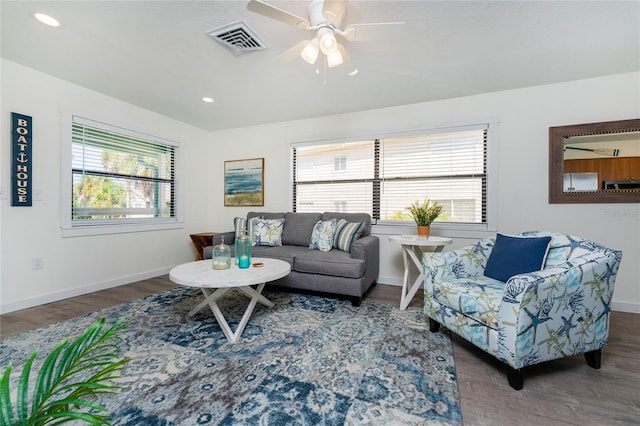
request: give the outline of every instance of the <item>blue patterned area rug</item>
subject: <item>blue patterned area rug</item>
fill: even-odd
[[[4,369],[11,358],[17,373],[36,346],[44,355],[67,337],[76,337],[98,317],[106,317],[110,324],[121,316],[129,320],[122,346],[123,355],[132,359],[122,373],[123,393],[101,397],[100,401],[113,413],[113,425],[461,425],[462,421],[451,341],[448,334],[428,332],[428,322],[418,308],[401,311],[397,306],[364,301],[360,307],[353,307],[349,301],[266,290],[264,295],[276,304],[272,309],[257,305],[239,342],[230,345],[209,309],[203,310],[191,319],[185,315],[203,298],[199,290],[182,287],[5,339],[0,342],[0,366]],[[233,292],[218,302],[234,331],[249,301],[237,292]]]

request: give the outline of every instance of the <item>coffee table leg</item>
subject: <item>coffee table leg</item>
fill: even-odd
[[[205,296],[205,300],[196,306],[189,314],[189,316],[203,308],[204,306],[209,305],[216,319],[227,339],[232,343],[236,343],[242,334],[255,307],[258,302],[270,307],[275,305],[263,296],[262,297],[261,293],[266,283],[262,283],[254,289],[249,286],[236,288],[251,299],[235,332],[232,331],[229,325],[216,302],[221,297],[233,288],[222,288],[210,293],[204,287],[202,290]]]
[[[257,301],[262,304],[268,307],[272,307],[274,306],[273,302],[269,301],[267,298],[260,294],[264,285],[262,283],[262,288],[258,291],[249,286],[245,287],[239,287],[238,290],[250,298],[257,296]]]
[[[218,299],[228,292],[232,288],[222,288],[218,289],[211,294],[206,288],[202,288],[202,292],[206,298],[193,308],[187,315],[191,317],[196,313],[203,309],[203,308],[209,304],[210,299],[214,301]]]

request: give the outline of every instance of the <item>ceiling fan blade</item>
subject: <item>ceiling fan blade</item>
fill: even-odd
[[[302,29],[308,29],[310,25],[309,21],[284,10],[281,9],[260,0],[250,0],[247,6],[247,10],[254,12],[259,14]]]
[[[335,25],[339,25],[345,15],[346,11],[346,0],[324,0],[323,9],[322,11],[324,18],[328,20],[331,24]]]
[[[383,23],[375,23],[353,24],[348,25],[343,31],[335,31],[349,41],[360,41],[383,40],[387,41],[398,40],[402,35],[402,29],[405,22],[387,22]]]
[[[278,56],[275,60],[275,62],[282,64],[288,63],[297,58],[299,58],[302,51],[309,41],[310,40],[303,40],[287,50]]]

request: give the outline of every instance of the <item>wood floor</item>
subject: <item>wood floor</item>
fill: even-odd
[[[456,336],[452,337],[464,425],[468,426],[483,425],[491,426],[512,425],[594,425],[640,425],[640,314],[613,312],[611,316],[610,341],[602,356],[602,368],[598,370],[588,367],[582,355],[554,361],[531,367],[525,371],[524,390],[514,391],[508,385],[506,375],[499,362]],[[151,294],[161,292],[174,287],[167,275],[131,284],[28,309],[0,316],[0,336],[4,337],[60,321]],[[377,284],[366,296],[366,300],[384,303],[399,304],[401,288]],[[419,292],[410,305],[421,308],[422,298]]]

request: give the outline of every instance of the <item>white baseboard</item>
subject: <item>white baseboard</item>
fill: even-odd
[[[0,314],[4,314],[45,304],[57,301],[127,284],[163,275],[168,273],[172,267],[168,267],[151,271],[97,283],[90,284],[85,286],[72,289],[65,290],[5,304],[0,304]],[[611,302],[612,310],[615,311],[640,314],[640,304],[621,302]],[[379,276],[376,283],[395,286],[402,287],[402,279],[397,277]]]
[[[631,303],[623,302],[612,302],[611,305],[611,309],[614,311],[632,313],[640,313],[640,304]]]
[[[402,285],[402,278],[400,277],[378,276],[376,283],[401,287]]]
[[[0,314],[4,314],[45,304],[98,291],[123,285],[163,275],[168,273],[172,267],[168,267],[132,275],[102,282],[94,283],[84,286],[52,293],[41,295],[34,297],[0,305]]]

